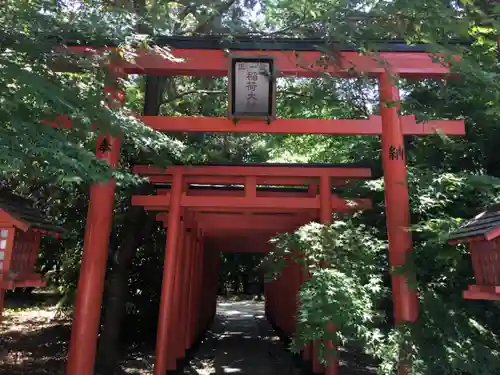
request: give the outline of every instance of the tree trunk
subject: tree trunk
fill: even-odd
[[[123,235],[121,245],[116,254],[112,270],[108,273],[106,294],[104,304],[103,328],[100,336],[98,358],[98,368],[100,373],[108,375],[113,374],[122,373],[117,365],[120,351],[120,332],[125,310],[125,306],[127,295],[129,270],[137,249],[145,237],[148,237],[155,227],[155,217],[147,216],[142,207],[131,207],[127,213],[127,217],[122,230]]]

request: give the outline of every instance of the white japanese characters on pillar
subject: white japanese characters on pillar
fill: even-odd
[[[229,117],[237,119],[251,118],[256,119],[265,119],[269,120],[275,117],[275,82],[274,61],[272,57],[237,57],[235,56],[230,58],[229,77]]]

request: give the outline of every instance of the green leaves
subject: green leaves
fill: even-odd
[[[339,218],[331,225],[312,223],[292,233],[279,235],[274,239],[275,249],[267,262],[275,265],[273,277],[278,277],[285,256],[292,256],[293,260],[309,270],[311,277],[303,284],[298,297],[300,302],[297,330],[291,347],[297,352],[307,343],[313,340],[330,340],[347,348],[359,348],[379,361],[378,374],[392,374],[402,358],[413,374],[421,375],[466,373],[477,374],[495,374],[500,367],[496,348],[500,345],[496,317],[498,306],[494,302],[466,301],[461,294],[473,281],[469,254],[465,246],[451,246],[446,243],[448,233],[458,226],[463,219],[472,217],[480,206],[498,200],[499,179],[489,176],[460,173],[437,173],[435,169],[427,170],[421,167],[408,169],[413,219],[413,248],[406,266],[391,270],[387,261],[387,246],[384,226],[367,226],[379,213],[367,213],[348,219]],[[420,301],[419,318],[415,323],[392,326],[392,312],[389,274],[411,274],[410,284],[418,289]],[[376,181],[368,184],[378,195],[379,185]],[[336,333],[328,330],[329,321],[337,328]],[[327,348],[322,347],[320,355],[321,361]]]
[[[105,54],[98,59],[59,53],[64,60],[83,64],[89,69],[79,73],[59,73],[52,70],[54,59],[53,47],[64,45],[65,38],[99,46],[103,40],[111,41],[127,50],[127,42],[135,43],[134,15],[122,12],[110,13],[94,2],[71,9],[50,0],[22,1],[8,1],[0,8],[0,22],[4,25],[0,51],[0,86],[5,87],[0,93],[0,145],[1,151],[0,172],[11,172],[17,170],[55,182],[83,181],[92,182],[109,179],[112,173],[106,165],[95,158],[93,141],[98,134],[112,133],[133,146],[160,165],[166,165],[173,160],[180,158],[183,150],[182,144],[165,135],[152,130],[141,123],[127,109],[111,110],[104,104],[103,90],[106,78],[104,64],[111,56]],[[39,124],[41,120],[50,120],[60,115],[68,115],[74,124],[71,130],[55,129]],[[127,171],[122,171],[122,176],[132,180]],[[91,127],[98,123],[97,132]],[[125,86],[125,80],[118,83]]]
[[[297,321],[297,331],[292,344],[293,350],[298,351],[309,341],[323,338],[332,340],[335,344],[344,345],[365,341],[368,345],[376,345],[381,335],[376,327],[382,316],[376,311],[374,303],[384,292],[379,262],[380,253],[386,249],[386,243],[376,238],[373,231],[355,220],[343,220],[339,219],[329,226],[316,223],[311,223],[290,234],[284,234],[275,238],[275,251],[269,255],[268,263],[275,266],[270,271],[276,278],[284,264],[283,260],[285,255],[290,255],[293,260],[309,270],[311,278],[303,283],[299,296],[300,304]],[[329,322],[338,329],[334,332],[328,329]],[[327,349],[321,347],[322,352]]]

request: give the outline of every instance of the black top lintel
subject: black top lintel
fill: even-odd
[[[244,51],[254,50],[263,51],[329,51],[333,52],[338,51],[359,51],[361,46],[354,43],[348,43],[317,38],[276,38],[257,36],[233,37],[217,35],[195,36],[160,36],[150,36],[151,44],[159,46],[166,46],[178,49],[225,50]],[[408,44],[405,40],[399,39],[389,39],[387,40],[366,40],[363,44],[372,48],[380,52],[431,52],[431,46],[427,44]],[[108,46],[113,46],[117,43],[101,41],[97,44],[93,45],[89,42],[76,42],[66,41],[66,45],[70,46],[75,45],[87,45],[95,47]],[[466,40],[449,39],[441,44],[456,45],[470,45],[470,41]]]

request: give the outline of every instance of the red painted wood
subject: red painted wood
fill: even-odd
[[[187,234],[188,238],[188,245],[187,249],[188,255],[188,278],[189,282],[187,288],[187,292],[186,321],[185,330],[186,334],[185,336],[184,347],[186,350],[190,348],[192,344],[192,332],[194,308],[193,297],[194,285],[196,277],[195,262],[196,261],[195,254],[195,238],[192,230]]]
[[[400,148],[404,152],[404,145],[398,113],[399,107],[385,103],[399,103],[399,93],[390,76],[382,75],[380,80],[381,113],[383,120],[382,151],[382,157],[384,168],[385,194],[386,204],[387,226],[389,241],[389,255],[391,266],[403,265],[406,261],[406,255],[412,248],[411,234],[407,229],[410,225],[410,219],[408,189],[406,175],[406,163],[403,155],[396,159],[390,159],[391,147]],[[392,275],[395,321],[415,321],[418,314],[418,302],[416,292],[408,287],[405,277],[401,275]]]
[[[0,262],[0,289],[13,289],[23,287],[43,287],[46,283],[42,280],[42,276],[35,272],[35,267],[38,256],[38,252],[42,233],[33,229],[29,229],[25,232],[16,228],[15,221],[6,223],[3,219],[0,229],[7,230],[8,237],[0,240],[6,241],[5,248],[0,250],[3,253]],[[13,236],[11,240],[10,236]]]
[[[287,192],[265,191],[260,191],[256,192],[254,188],[252,195],[246,195],[244,191],[219,190],[215,189],[211,190],[208,189],[204,190],[193,190],[188,190],[187,195],[191,196],[220,197],[243,197],[247,196],[248,198],[263,197],[298,197],[296,198],[305,197],[310,197],[307,191],[301,192]],[[162,194],[168,194],[168,189],[164,189],[166,190],[162,190]]]
[[[200,317],[200,303],[201,305],[200,290],[202,281],[203,261],[203,251],[198,234],[197,233],[196,240],[196,248],[195,257],[196,255],[195,269],[196,269],[194,282],[193,284],[194,288],[193,293],[193,309],[194,313],[192,319],[191,337],[191,341],[194,342],[198,334],[198,330]]]
[[[200,292],[202,272],[202,268],[203,264],[201,260],[203,259],[203,250],[198,236],[197,235],[196,250],[196,259],[197,257],[196,265],[196,278],[193,301],[194,301],[194,313],[193,320],[192,341],[195,340],[198,333],[197,329],[200,313],[199,304],[200,306]]]
[[[442,64],[434,61],[430,53],[414,52],[382,52],[377,55],[373,54],[362,55],[356,52],[339,52],[339,57],[334,60],[317,51],[296,52],[292,51],[232,51],[238,55],[249,56],[270,56],[274,57],[277,69],[281,75],[304,77],[320,77],[325,73],[337,76],[347,77],[362,73],[373,75],[384,74],[386,66],[390,66],[393,71],[404,77],[433,78],[441,78],[449,73],[449,68]],[[135,49],[133,61],[114,62],[115,66],[130,74],[184,75],[189,76],[227,76],[229,64],[228,55],[224,50],[171,49],[168,54],[166,50],[160,48],[155,50]],[[77,47],[60,47],[73,53],[86,54],[90,56],[101,55],[108,52],[110,48]],[[68,70],[67,66],[54,66],[54,70]],[[172,55],[178,60],[173,60]]]
[[[237,178],[236,181],[242,177],[250,176],[261,177],[289,177],[294,179],[298,177],[302,177],[306,178],[326,176],[334,178],[346,178],[367,179],[371,177],[371,168],[351,167],[308,167],[306,168],[290,164],[290,166],[274,165],[270,162],[268,166],[255,166],[251,165],[245,166],[199,166],[172,166],[166,169],[147,165],[136,165],[132,167],[132,172],[143,176],[166,175],[171,175],[175,173],[182,173],[185,178],[193,176],[220,176],[227,180],[230,176]]]
[[[494,240],[499,236],[500,236],[500,228],[495,228],[491,230],[485,235],[485,239],[489,241],[493,241]]]
[[[91,186],[83,253],[77,292],[68,358],[66,370],[66,375],[92,375],[94,371],[97,338],[101,312],[101,307],[108,251],[109,237],[112,221],[115,187],[116,181],[113,179],[105,183],[95,184]],[[99,152],[99,144],[96,148],[96,154],[114,168],[119,157],[120,145],[118,138],[108,137],[110,151],[104,152]]]
[[[196,210],[206,208],[214,209],[221,208],[227,208],[229,212],[235,209],[238,211],[246,209],[264,209],[275,210],[280,213],[282,208],[294,209],[320,209],[319,197],[305,197],[301,198],[279,197],[260,197],[254,198],[223,196],[206,197],[202,196],[189,196],[183,195],[180,200],[181,206]],[[169,194],[165,195],[158,195],[144,196],[136,195],[132,197],[132,205],[138,206],[142,206],[146,209],[155,210],[166,210],[169,208],[171,199]],[[332,197],[332,209],[338,212],[347,212],[359,209],[366,209],[371,208],[371,201],[367,199],[363,199],[357,198],[345,200],[337,197]]]
[[[261,120],[239,120],[236,125],[231,119],[223,117],[155,116],[138,116],[146,125],[158,131],[165,132],[201,132],[224,133],[253,133],[276,134],[312,134],[335,135],[380,135],[382,131],[382,125],[381,116],[372,115],[367,119],[343,119],[279,118],[269,122]],[[464,120],[431,120],[424,122],[416,122],[415,115],[406,115],[401,117],[402,131],[404,135],[426,135],[433,134],[437,131],[451,136],[465,134],[465,125]],[[39,123],[56,128],[72,128],[72,121],[67,115],[56,116],[53,121],[43,120]]]
[[[186,176],[185,181],[191,184],[218,185],[243,185],[246,177],[232,176]],[[257,177],[256,179],[257,185],[272,185],[301,186],[310,185],[310,182],[318,179],[318,177],[278,177],[268,176],[266,177]],[[171,183],[172,177],[169,175],[156,175],[152,176],[147,176],[147,179],[154,184],[162,184]],[[335,186],[344,186],[349,180],[347,179],[335,178],[332,183]],[[168,191],[168,188],[163,190]],[[352,177],[357,179],[359,177]],[[162,190],[160,187],[158,191]]]
[[[239,120],[236,125],[230,118],[214,117],[193,117],[141,116],[140,119],[148,126],[158,131],[165,132],[194,132],[229,133],[254,133],[277,134],[312,134],[335,135],[380,135],[382,131],[382,121],[380,116],[373,115],[366,119],[327,119],[279,118],[268,123],[263,120]],[[447,135],[465,135],[465,126],[463,120],[433,120],[417,123],[414,115],[402,116],[403,135],[423,135],[434,134],[437,130]]]
[[[178,249],[179,255],[176,266],[175,282],[174,286],[173,307],[175,314],[175,319],[170,321],[171,329],[170,328],[171,335],[172,351],[176,360],[183,357],[185,352],[184,343],[184,320],[186,316],[184,309],[185,288],[184,287],[189,279],[185,271],[186,257],[187,253],[186,248],[187,242],[186,240],[187,234],[185,226],[185,222],[181,222],[179,233]],[[175,370],[177,366],[176,361],[173,361],[173,368],[168,369]]]
[[[464,299],[485,300],[500,300],[500,286],[482,285],[470,285],[467,290],[463,292]]]
[[[406,167],[403,136],[398,112],[400,108],[393,103],[399,103],[399,92],[392,79],[389,75],[385,74],[380,77],[379,83],[380,97],[380,110],[383,122],[382,145],[382,158],[384,169],[384,176],[386,211],[387,229],[389,244],[389,261],[392,267],[405,265],[407,254],[412,248],[411,234],[408,229],[410,225],[410,214]],[[418,316],[418,299],[416,291],[409,286],[405,276],[392,274],[392,292],[394,304],[394,314],[396,322],[414,322]],[[398,370],[398,375],[407,375],[407,369],[403,365]],[[400,150],[399,156],[395,158],[395,150]]]
[[[4,210],[0,208],[0,225],[4,226],[5,227],[9,227],[11,226],[16,228],[24,232],[28,231],[29,229],[29,225],[28,225],[14,217]]]
[[[170,207],[168,224],[170,228],[167,235],[167,240],[164,261],[164,268],[160,304],[160,308],[157,333],[157,338],[155,354],[154,375],[165,375],[166,371],[170,364],[168,359],[171,355],[171,348],[169,340],[170,336],[169,327],[169,322],[174,319],[173,308],[172,304],[176,302],[173,300],[174,288],[175,266],[178,260],[178,254],[177,249],[181,210],[179,197],[182,193],[182,175],[175,174],[172,189],[172,194],[176,199],[172,200],[176,202]]]
[[[193,219],[196,223],[205,223],[219,220],[226,223],[230,222],[239,221],[246,223],[256,223],[263,222],[271,226],[275,224],[279,221],[283,223],[294,223],[301,222],[305,220],[313,220],[318,214],[312,214],[307,211],[305,213],[298,211],[300,212],[292,212],[284,214],[254,213],[248,213],[242,212],[238,213],[208,212],[194,212]],[[164,212],[156,216],[157,220],[165,220],[167,215]]]
[[[185,350],[186,350],[191,346],[190,337],[190,321],[192,313],[191,309],[192,307],[191,295],[192,289],[194,276],[193,261],[194,239],[193,232],[191,228],[186,234],[186,253],[187,259],[185,269],[185,280],[187,280],[184,293],[185,293],[184,306],[185,315],[184,319],[183,336],[183,341],[182,343]],[[189,226],[192,227],[192,224]]]

